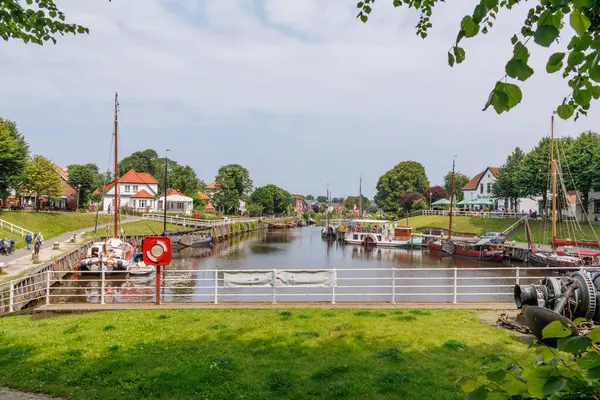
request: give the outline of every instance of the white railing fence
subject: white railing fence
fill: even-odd
[[[33,236],[33,232],[23,228],[4,220],[0,219],[0,229],[1,229],[17,234],[21,237],[25,237],[28,233],[32,233]]]
[[[225,220],[221,219],[219,220],[205,220],[186,217],[171,216],[167,215],[166,219],[167,223],[193,227],[212,227],[229,225],[233,223],[240,223],[257,222],[261,221],[268,222],[271,220],[264,218],[232,218]],[[159,221],[164,221],[164,214],[148,213],[150,214],[143,214],[141,218]],[[275,220],[292,220],[296,217],[283,217],[282,218],[278,218]]]
[[[114,303],[133,302],[151,303],[159,300],[164,303],[198,302],[202,303],[253,302],[327,302],[333,304],[340,302],[382,303],[413,302],[448,303],[513,303],[514,284],[538,284],[543,277],[570,272],[572,268],[553,269],[529,267],[461,268],[387,268],[365,269],[319,269],[211,270],[189,270],[171,269],[167,267],[157,281],[156,272],[146,276],[129,276],[126,272],[116,273],[94,273],[81,271],[64,276],[64,271],[47,271],[39,273],[44,279],[32,280],[33,284],[26,286],[21,285],[17,291],[13,282],[0,295],[0,313],[10,313],[30,304]],[[596,271],[600,268],[590,268],[587,272]]]
[[[453,216],[470,216],[486,218],[521,218],[525,217],[529,215],[528,213],[506,212],[496,211],[487,212],[479,211],[468,211],[454,210],[452,213]],[[449,210],[422,210],[422,215],[433,215],[448,216],[450,212]]]

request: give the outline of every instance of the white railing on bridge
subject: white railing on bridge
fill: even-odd
[[[452,213],[453,216],[469,216],[487,218],[521,218],[526,217],[530,214],[526,213],[509,212],[497,211],[492,211],[488,212],[480,211],[472,211],[454,210]],[[422,215],[433,215],[448,216],[450,212],[449,210],[422,210]]]
[[[234,222],[255,222],[259,220],[258,218],[249,218],[210,220],[205,220],[186,217],[182,217],[172,216],[167,215],[166,219],[167,223],[175,224],[179,225],[197,227],[212,227],[219,226],[228,225]],[[146,219],[154,220],[159,221],[164,221],[164,215],[158,214],[143,214],[142,217]]]
[[[33,236],[33,232],[30,231],[16,225],[4,220],[0,219],[0,229],[1,229],[17,234],[21,237],[25,237],[28,233],[32,233]]]
[[[251,302],[326,302],[334,304],[338,302],[421,302],[444,303],[495,302],[512,303],[514,284],[538,284],[543,277],[575,270],[571,268],[507,267],[482,268],[384,268],[362,269],[276,269],[254,270],[200,270],[164,269],[157,283],[156,273],[146,276],[128,276],[126,272],[109,274],[103,273],[78,272],[79,279],[74,279],[74,273],[63,277],[65,271],[46,271],[40,273],[44,278],[26,287],[22,286],[17,290],[17,281],[10,282],[9,288],[0,293],[0,314],[13,312],[30,304],[48,304],[134,302],[152,303],[156,301],[158,292],[162,303],[200,302],[204,303]],[[588,268],[588,272],[598,272],[600,268]]]

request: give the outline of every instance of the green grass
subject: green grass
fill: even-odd
[[[0,218],[23,228],[33,231],[34,235],[41,231],[45,240],[47,240],[65,233],[95,226],[96,220],[96,213],[61,213],[39,212],[17,212],[5,211],[0,213]],[[24,238],[20,238],[15,234],[0,230],[0,236],[11,237],[15,240],[17,249],[25,246]],[[112,217],[108,215],[99,215],[99,225],[110,222]]]
[[[586,222],[580,222],[581,231],[577,230],[573,233],[573,223],[569,222],[557,223],[557,236],[560,238],[568,238],[580,240],[592,240],[597,241],[596,236],[600,237],[600,223],[592,221],[590,227],[590,224]],[[552,236],[551,230],[552,228],[551,221],[533,220],[535,221],[529,221],[530,227],[535,243],[550,244]],[[526,242],[525,227],[521,227],[511,239],[517,241]]]
[[[479,372],[482,361],[491,355],[500,354],[525,361],[533,360],[525,345],[509,333],[481,323],[478,314],[468,310],[434,310],[421,313],[404,313],[414,318],[400,321],[398,313],[388,312],[361,313],[354,310],[337,310],[333,313],[320,310],[190,310],[122,311],[63,316],[52,319],[33,320],[29,315],[0,318],[0,385],[28,391],[41,391],[74,399],[331,399],[464,399],[456,380],[462,376],[474,376]]]
[[[482,218],[476,217],[454,216],[452,229],[457,232],[468,233],[473,233],[479,235],[490,231],[497,232],[502,232],[516,222],[518,218]],[[432,227],[448,229],[449,221],[449,216],[436,216],[424,215],[409,218],[408,224],[415,230],[424,227]],[[406,223],[406,219],[402,219],[398,222],[402,224]]]

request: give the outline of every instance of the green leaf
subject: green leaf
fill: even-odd
[[[519,59],[525,62],[527,62],[529,58],[529,52],[527,48],[524,44],[519,41],[516,41],[518,42],[514,44],[513,53],[513,58],[515,59]]]
[[[488,392],[487,391],[485,387],[481,386],[467,395],[467,400],[485,400],[487,397]]]
[[[592,98],[592,91],[587,89],[575,89],[573,93],[573,97],[577,103],[577,104],[581,105],[585,105],[590,103]]]
[[[534,42],[544,47],[548,47],[556,40],[559,35],[559,30],[551,25],[540,25],[534,34]]]
[[[361,8],[361,10],[364,4],[362,1],[357,3],[357,8]]]
[[[34,2],[31,0],[26,0],[26,2],[29,6],[30,5]]]
[[[600,328],[595,328],[585,335],[589,338],[595,343],[600,342]]]
[[[363,23],[366,23],[368,20],[368,16],[365,14],[361,14],[360,18]]]
[[[592,86],[592,90],[591,88],[593,98],[596,99],[600,99],[600,86]]]
[[[530,77],[534,72],[532,68],[527,65],[527,63],[522,60],[518,59],[511,59],[506,65],[505,69],[507,74],[512,78],[516,78],[522,81],[524,81]]]
[[[574,113],[574,109],[572,105],[568,104],[566,104],[558,106],[557,111],[558,114],[561,119],[566,120],[570,118],[573,114]],[[568,330],[568,334],[570,335],[572,331]],[[560,321],[554,321],[553,323],[555,322],[559,322],[560,324]],[[546,328],[550,325],[552,324],[551,322]]]
[[[507,106],[507,110],[511,109],[521,102],[522,98],[522,91],[518,86],[514,84],[507,83],[503,85],[503,90],[507,95],[509,99]]]
[[[516,34],[511,38],[511,42],[514,46],[517,43],[518,39],[517,35]]]
[[[503,382],[506,376],[506,372],[502,369],[498,369],[498,370],[491,371],[486,374],[487,378],[491,381],[499,383]]]
[[[480,3],[475,7],[472,18],[474,22],[478,24],[482,21],[485,16],[487,12],[487,8],[484,4]]]
[[[582,52],[576,51],[572,51],[569,55],[567,62],[568,66],[575,66],[580,64],[585,60],[585,56]]]
[[[511,375],[508,376],[513,378],[511,379],[501,385],[501,389],[505,391],[509,396],[516,396],[527,391],[527,387],[526,384],[519,380],[518,380]]]
[[[459,64],[463,62],[465,58],[465,51],[463,48],[456,46],[453,49],[454,55],[456,58],[456,62]]]
[[[598,367],[596,367],[589,370],[587,374],[587,377],[591,379],[599,379],[600,377],[600,366]]]
[[[573,320],[573,325],[577,327],[578,326],[582,323],[588,321],[586,318],[581,318],[581,317],[579,318],[575,318],[577,319]]]
[[[566,379],[559,377],[550,377],[547,381],[543,386],[543,395],[548,396],[561,391],[566,387],[567,383]]]
[[[488,9],[490,9],[495,8],[498,4],[498,0],[483,0],[483,2]]]
[[[553,359],[558,355],[558,352],[554,349],[547,346],[541,346],[535,348],[535,353],[541,355],[546,362],[548,362]]]
[[[475,22],[471,16],[465,16],[461,22],[461,30],[465,31],[465,36],[469,38],[474,36],[478,33],[479,29],[479,25]]]
[[[600,65],[597,65],[592,67],[589,73],[590,78],[594,81],[596,82],[600,82]]]
[[[586,351],[592,344],[591,340],[585,336],[572,336],[558,340],[558,350],[574,354],[580,354]],[[591,98],[591,91],[586,91],[590,93]]]
[[[589,19],[577,9],[576,9],[571,12],[570,17],[570,24],[572,28],[576,31],[578,36],[583,36],[591,25],[591,23]]]
[[[476,381],[472,380],[467,380],[461,384],[461,389],[462,387],[463,392],[468,393],[474,391],[477,387],[478,389],[479,385]]]
[[[554,321],[544,327],[542,331],[542,339],[553,338],[563,338],[571,336],[572,334],[571,330],[566,327],[559,321]],[[559,106],[557,110],[560,117],[560,113],[559,109],[563,106]],[[563,118],[561,115],[561,118],[565,119],[567,118]]]
[[[545,377],[534,376],[526,380],[527,390],[529,393],[537,398],[544,398],[543,389],[544,386],[548,379],[549,378]]]
[[[454,55],[450,52],[448,52],[448,63],[450,67],[453,67],[455,63],[455,59]]]
[[[505,111],[506,111],[509,100],[508,96],[505,92],[494,89],[491,94],[487,104],[484,109],[484,112],[491,104],[499,115],[500,114]]]
[[[577,361],[577,365],[581,368],[586,370],[593,369],[593,368],[600,367],[600,354],[596,351],[590,351]]]

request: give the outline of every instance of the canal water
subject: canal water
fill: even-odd
[[[355,302],[360,301],[395,302],[512,302],[512,288],[517,281],[517,271],[510,268],[525,265],[461,259],[422,249],[403,249],[367,248],[322,240],[318,226],[292,229],[256,232],[236,237],[208,248],[183,249],[175,253],[172,265],[165,267],[162,276],[162,297],[164,302],[215,302],[215,275],[217,279],[216,298],[218,302],[260,301],[264,302],[315,301]],[[126,302],[153,301],[155,297],[155,275],[141,276],[129,276],[125,274],[112,274],[107,276],[105,283],[105,302]],[[97,275],[73,275],[52,289],[52,302],[100,302],[101,282]],[[320,287],[274,287],[264,283],[264,278],[273,277],[271,270],[330,270],[322,275],[333,279],[335,285],[325,284]],[[546,276],[548,272],[520,270],[519,283],[533,283],[538,276]],[[251,277],[257,285],[240,285],[238,279],[250,277],[238,272],[259,271]]]

